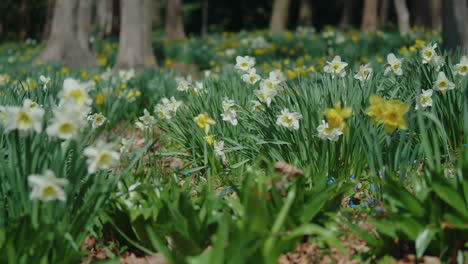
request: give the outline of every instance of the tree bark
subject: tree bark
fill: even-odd
[[[97,9],[97,21],[99,28],[99,35],[102,37],[110,35],[112,31],[113,15],[113,0],[100,0]]]
[[[381,3],[379,11],[379,27],[381,27],[383,26],[387,23],[388,19],[389,4],[389,0],[382,0]]]
[[[83,49],[88,50],[89,50],[89,38],[91,30],[91,24],[92,4],[92,0],[80,0],[78,5],[77,22],[77,38],[79,43]]]
[[[355,8],[356,0],[344,0],[344,4],[341,17],[339,24],[339,27],[344,28],[353,24],[353,12]]]
[[[19,35],[22,40],[26,39],[28,37],[30,25],[30,9],[28,5],[28,1],[27,0],[23,0],[21,1],[20,10],[20,14],[22,18],[19,23],[20,23],[20,33]]]
[[[431,0],[431,26],[433,30],[440,30],[442,27],[442,5],[441,0]]]
[[[202,19],[201,36],[204,37],[205,37],[207,33],[208,29],[208,0],[203,0],[202,5]]]
[[[468,52],[468,8],[466,0],[443,0],[443,27],[442,31],[443,39],[443,45],[445,49],[452,51],[456,50],[459,46],[462,50],[462,52]]]
[[[52,22],[50,36],[47,42],[46,47],[43,52],[39,55],[33,63],[39,61],[60,63],[66,66],[72,67],[75,66],[92,66],[97,65],[97,59],[88,48],[83,47],[77,40],[77,18],[78,16],[76,8],[77,1],[73,0],[56,0]]]
[[[361,26],[361,30],[365,32],[373,32],[377,31],[378,27],[378,22],[377,18],[378,10],[378,1],[376,0],[364,0],[364,5],[362,19]]]
[[[47,3],[46,20],[43,28],[42,37],[42,43],[45,45],[50,36],[50,34],[54,10],[55,2],[55,0],[48,0]]]
[[[313,25],[313,9],[311,0],[301,0],[299,12],[298,25],[304,27],[312,27]]]
[[[146,68],[156,66],[156,61],[152,47],[152,29],[151,0],[121,0],[121,11],[120,38],[117,59],[114,69]]]
[[[428,5],[428,0],[414,0],[410,3],[412,3],[412,10],[414,10],[414,24],[415,26],[427,28],[431,27],[431,14],[430,5]]]
[[[183,22],[182,9],[181,10],[182,4],[182,0],[167,0],[166,12],[165,35],[166,39],[181,39],[185,38],[185,34]]]
[[[394,2],[398,19],[398,25],[400,33],[404,35],[409,33],[410,31],[410,18],[408,9],[405,0],[394,0]]]
[[[289,10],[290,0],[274,0],[271,18],[270,21],[270,31],[273,33],[281,32],[286,30],[287,29],[287,25],[289,13]]]
[[[154,0],[151,2],[152,6],[152,22],[159,24],[160,24],[162,19],[161,18],[161,0]]]

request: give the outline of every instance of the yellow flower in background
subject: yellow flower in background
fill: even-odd
[[[173,65],[173,61],[170,59],[165,59],[164,64],[166,67],[171,67]]]
[[[312,66],[309,66],[307,70],[310,72],[315,72],[316,71],[315,67],[311,65]]]
[[[209,135],[204,137],[205,143],[206,141],[209,146],[213,145],[214,140],[214,136],[213,135]]]
[[[406,121],[403,116],[409,109],[409,104],[405,104],[398,100],[386,100],[381,97],[377,95],[370,95],[369,100],[371,105],[366,109],[366,114],[371,117],[371,123],[375,124],[376,123],[383,124],[384,128],[387,133],[392,133],[398,128],[403,129],[403,130],[407,129],[407,125]]]
[[[51,71],[53,70],[52,66],[46,66],[46,71],[50,72]]]
[[[214,67],[216,64],[216,62],[214,61],[210,61],[209,63],[210,67]]]
[[[98,82],[100,81],[100,77],[97,75],[93,75],[92,78],[93,81],[97,83]]]
[[[89,74],[85,71],[82,71],[81,73],[81,77],[84,79],[88,79],[89,78]]]
[[[375,56],[376,61],[380,64],[384,63],[383,62],[383,58],[379,56]]]
[[[352,36],[351,39],[352,42],[355,43],[359,42],[359,41],[358,37],[354,36]]]
[[[216,122],[208,116],[208,113],[204,112],[206,113],[200,114],[194,118],[194,120],[200,129],[204,130],[207,135],[209,131],[211,126],[216,124]]]
[[[68,75],[70,73],[70,69],[66,67],[62,67],[61,71],[63,75]]]
[[[27,72],[26,68],[22,68],[21,71],[21,73],[26,74]]]
[[[423,40],[416,40],[415,43],[415,45],[414,46],[418,49],[420,49],[427,43]]]
[[[347,132],[347,126],[345,120],[352,116],[352,111],[351,107],[346,107],[342,108],[341,105],[341,101],[338,101],[334,103],[334,107],[325,109],[324,114],[329,125],[332,129],[337,128],[344,132]]]
[[[98,95],[97,93],[95,100],[95,104],[98,106],[103,104],[106,98],[106,95],[103,93],[99,93]]]
[[[37,67],[38,66],[44,65],[43,64],[42,60],[37,60],[36,63]]]
[[[370,106],[366,109],[365,113],[369,116],[371,117],[371,123],[374,124],[378,122],[382,114],[384,99],[381,97],[377,95],[374,94],[369,97]]]
[[[98,65],[101,66],[106,66],[108,61],[107,57],[103,55],[102,55],[98,57]]]

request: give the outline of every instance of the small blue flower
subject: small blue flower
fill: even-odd
[[[351,181],[352,180],[356,178],[355,174],[354,174],[350,176]]]
[[[329,184],[333,184],[334,182],[333,178],[328,178],[327,183]]]
[[[229,186],[225,188],[225,191],[229,191],[233,189]]]
[[[374,185],[375,184],[371,184],[370,186],[370,190],[373,192],[376,192],[377,190]]]
[[[189,175],[189,173],[187,172],[183,172],[182,175],[185,176]]]
[[[359,205],[353,204],[355,203],[351,200],[350,199],[349,206],[350,208],[354,208],[358,206]]]

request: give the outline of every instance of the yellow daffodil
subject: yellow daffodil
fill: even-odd
[[[206,134],[209,132],[211,126],[216,124],[216,122],[207,115],[209,114],[205,112],[205,113],[200,114],[194,118],[194,120],[200,129],[204,130]]]
[[[350,107],[346,107],[342,108],[340,103],[342,102],[338,101],[334,103],[334,108],[329,108],[325,109],[324,114],[330,127],[333,128],[339,128],[341,131],[346,132],[347,130],[347,126],[345,120],[350,117],[351,117],[352,113],[352,109]]]

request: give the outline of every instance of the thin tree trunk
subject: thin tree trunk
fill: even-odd
[[[19,33],[20,39],[24,40],[28,36],[30,24],[30,16],[29,12],[28,1],[26,0],[22,0],[21,2],[20,11],[21,17],[22,17],[20,21],[20,35]]]
[[[113,9],[113,0],[100,0],[97,9],[97,21],[99,28],[99,35],[102,37],[110,35],[112,31]]]
[[[91,24],[92,4],[92,0],[79,0],[78,8],[77,21],[77,38],[79,43],[82,47],[83,49],[88,50],[89,50],[89,38],[91,30]]]
[[[443,27],[442,31],[443,39],[443,45],[445,49],[453,51],[460,47],[464,52],[468,52],[468,9],[466,0],[443,0]]]
[[[182,9],[181,11],[182,4],[182,0],[167,0],[166,12],[165,35],[166,39],[181,39],[185,38],[185,34],[183,22]]]
[[[48,0],[47,3],[46,20],[43,28],[42,37],[42,43],[45,44],[49,38],[50,34],[53,16],[54,8],[55,4],[55,0]]]
[[[387,23],[388,19],[389,4],[389,0],[382,0],[380,7],[379,14],[379,27],[381,27],[383,26]]]
[[[339,23],[339,27],[343,28],[349,26],[353,24],[353,13],[356,1],[357,0],[344,0],[344,4],[342,13],[341,18]]]
[[[410,3],[412,3],[412,10],[414,10],[414,25],[420,27],[428,28],[431,27],[431,13],[430,6],[428,3],[429,0],[414,0]]]
[[[431,28],[434,30],[440,30],[442,27],[442,5],[441,0],[431,0]]]
[[[378,22],[377,18],[378,10],[378,1],[376,0],[364,0],[364,4],[362,20],[361,25],[361,30],[365,32],[373,32],[377,31],[378,27]]]
[[[410,31],[410,20],[408,8],[407,8],[405,0],[394,0],[394,2],[398,19],[398,25],[400,33],[404,35],[409,33]]]
[[[207,33],[208,29],[208,0],[203,0],[202,5],[202,19],[201,36],[204,37],[205,37]]]
[[[97,65],[97,59],[88,48],[83,47],[77,40],[77,32],[76,27],[78,14],[77,16],[76,7],[77,1],[73,0],[56,0],[52,22],[50,37],[47,42],[46,47],[43,52],[39,55],[33,63],[39,61],[60,63],[66,66],[90,66]]]
[[[274,0],[271,18],[270,23],[270,31],[273,33],[285,31],[287,29],[287,25],[289,13],[289,10],[290,0]]]
[[[151,9],[151,0],[121,0],[121,9],[120,38],[117,59],[114,69],[147,68],[156,66],[156,60],[153,52],[151,38],[152,40],[151,29],[152,20]]]
[[[313,25],[313,12],[311,0],[301,0],[301,2],[299,12],[298,25],[304,27],[312,27]]]
[[[152,3],[152,22],[155,23],[160,24],[161,22],[161,0],[154,0],[150,3]]]

